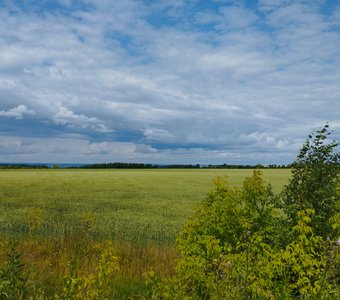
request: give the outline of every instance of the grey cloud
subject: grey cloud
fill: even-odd
[[[157,153],[157,150],[147,145],[124,142],[112,142],[108,141],[97,143],[90,142],[89,140],[82,138],[69,136],[65,137],[41,138],[29,138],[0,136],[0,162],[20,161],[25,162],[72,162],[76,161],[81,162],[98,162],[98,155],[100,155],[100,162],[111,161],[135,161],[147,159],[152,160],[153,154]]]

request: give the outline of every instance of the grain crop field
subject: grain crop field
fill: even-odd
[[[141,274],[150,270],[173,273],[174,260],[176,256],[175,239],[178,231],[192,213],[194,206],[204,199],[213,185],[213,178],[220,176],[228,176],[231,186],[241,186],[243,179],[251,174],[253,170],[207,169],[194,169],[182,170],[178,169],[104,170],[56,169],[58,170],[0,170],[0,266],[6,258],[10,240],[17,239],[25,264],[31,271],[31,280],[41,283],[47,296],[51,296],[64,274],[69,271],[70,265],[75,265],[83,273],[89,272],[93,269],[97,248],[106,244],[108,240],[112,241],[120,260],[121,274],[118,282],[123,296],[125,289],[137,288],[142,285]],[[264,169],[263,173],[266,181],[272,184],[274,192],[279,192],[290,176],[290,169]]]
[[[252,170],[110,170],[62,170],[1,170],[0,175],[0,225],[1,233],[7,235],[25,233],[33,229],[40,235],[45,236],[64,234],[65,230],[75,230],[86,224],[91,227],[92,237],[97,240],[108,239],[122,239],[133,242],[165,244],[174,242],[176,232],[190,214],[194,205],[204,198],[213,185],[213,177],[229,175],[230,184],[234,186],[240,186],[244,178],[251,174]],[[288,178],[290,170],[264,170],[265,179],[273,185],[275,191],[279,191]]]

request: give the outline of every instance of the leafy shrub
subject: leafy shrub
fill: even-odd
[[[23,263],[21,258],[21,254],[17,248],[17,242],[11,242],[10,248],[10,252],[8,254],[8,260],[5,264],[0,270],[0,299],[7,299],[14,300],[26,299],[28,292],[28,274]]]
[[[279,197],[273,194],[270,186],[265,183],[259,170],[255,170],[252,176],[245,179],[242,188],[238,189],[229,187],[226,179],[216,178],[215,187],[199,207],[178,235],[177,245],[180,256],[177,265],[177,275],[172,278],[159,278],[153,272],[145,275],[150,290],[149,295],[151,299],[289,299],[297,298],[310,299],[340,299],[339,280],[340,269],[339,210],[339,153],[334,153],[338,142],[326,142],[329,134],[327,125],[308,139],[301,150],[297,160],[293,165],[292,178]]]
[[[339,191],[340,179],[339,173],[340,169],[340,153],[335,151],[340,143],[336,141],[328,141],[328,137],[331,133],[327,124],[323,128],[310,135],[300,151],[299,155],[293,165],[292,178],[282,192],[283,208],[293,226],[296,222],[297,212],[309,208],[315,210],[315,216],[312,221],[312,225],[316,233],[326,237],[335,234],[328,221],[338,209],[337,207],[340,197]]]
[[[65,276],[63,282],[62,292],[54,297],[56,299],[60,300],[79,299],[112,299],[116,298],[113,284],[116,277],[120,270],[119,263],[119,258],[116,256],[114,248],[111,242],[109,242],[101,249],[99,249],[98,262],[97,269],[95,273],[84,276],[79,275],[76,270],[71,270],[70,274]]]

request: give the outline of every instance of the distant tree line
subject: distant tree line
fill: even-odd
[[[198,164],[194,165],[190,164],[187,165],[183,164],[184,165],[180,164],[174,164],[170,165],[158,166],[158,168],[162,168],[179,169],[195,169],[200,168],[202,167]]]
[[[0,164],[0,169],[46,169],[50,168],[46,165],[34,165],[28,164],[30,165],[22,164]]]
[[[116,162],[112,163],[92,164],[77,167],[84,169],[157,169],[161,168],[168,169],[197,169],[201,168],[208,169],[249,169],[262,168],[260,169],[267,168],[290,168],[292,165],[279,165],[273,164],[265,166],[260,164],[254,165],[247,165],[227,164],[215,165],[211,164],[207,165],[193,164],[179,164],[159,165],[155,164],[133,163],[129,163]]]
[[[113,162],[115,163],[110,163],[92,164],[84,165],[79,167],[79,168],[84,169],[146,169],[157,168],[157,165],[148,164],[140,163],[131,163]]]
[[[75,166],[63,167],[69,169],[120,169],[158,169],[162,168],[167,169],[251,169],[280,168],[291,168],[293,164],[285,165],[280,165],[274,164],[264,165],[260,164],[254,165],[227,164],[221,164],[217,165],[211,164],[207,165],[193,164],[177,164],[161,165],[155,164],[135,163],[112,162],[106,163],[88,164],[79,166]],[[45,165],[36,164],[38,165],[30,164],[0,164],[0,169],[46,169],[50,168],[55,169],[64,168],[56,163],[51,166]]]
[[[220,165],[212,165],[202,166],[202,168],[219,169],[253,169],[278,168],[291,168],[291,164],[287,165],[282,164],[282,165],[273,164],[265,165],[260,164],[252,165],[248,165],[230,164],[224,164]]]
[[[198,168],[211,169],[254,169],[258,168],[262,169],[267,168],[289,168],[292,166],[290,165],[275,165],[277,164],[266,165],[266,166],[261,164],[253,165],[246,165],[230,164],[212,165],[214,164],[204,165],[197,164],[195,165],[190,164],[188,165],[172,165],[158,166],[158,168],[180,168],[184,169],[189,168],[194,169]]]

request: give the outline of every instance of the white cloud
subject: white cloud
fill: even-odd
[[[18,106],[6,111],[7,110],[0,110],[0,117],[5,117],[18,119],[22,119],[23,117],[23,115],[35,115],[35,113],[33,110],[29,110],[26,106],[27,105],[20,105]]]
[[[144,136],[145,136],[147,140],[162,142],[170,142],[174,141],[174,138],[171,133],[167,130],[156,128],[151,128],[144,130]]]
[[[94,117],[89,117],[82,114],[75,114],[74,112],[63,106],[60,106],[57,113],[55,113],[52,117],[53,122],[57,124],[58,125],[64,125],[72,127],[79,127],[84,129],[88,128],[96,131],[103,132],[110,132],[112,131],[103,124],[102,125],[101,121]]]

